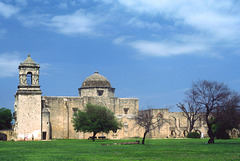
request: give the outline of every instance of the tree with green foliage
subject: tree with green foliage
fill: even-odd
[[[114,115],[114,113],[110,111],[110,110],[103,106],[88,104],[87,104],[85,108],[85,111],[78,110],[77,113],[75,113],[72,119],[74,130],[84,132],[93,132],[93,138],[92,136],[93,141],[95,141],[95,137],[97,133],[103,132],[107,133],[112,130],[112,131],[116,131],[121,128],[121,124],[119,123]]]
[[[11,125],[12,119],[12,117],[11,110],[4,108],[0,108],[0,130],[5,129],[11,129],[12,127],[12,123]]]

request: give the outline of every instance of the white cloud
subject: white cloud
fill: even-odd
[[[19,11],[19,8],[12,6],[13,5],[6,4],[2,2],[0,2],[0,15],[5,16],[3,17],[8,18],[15,14]]]
[[[145,28],[151,29],[155,29],[159,30],[163,28],[162,27],[159,23],[153,22],[142,21],[137,18],[133,17],[135,18],[131,18],[128,23],[130,25],[135,27],[144,29]]]
[[[12,53],[6,53],[0,54],[0,78],[9,77],[17,75],[18,71],[18,68],[17,68],[22,60],[19,56],[20,55],[16,52]]]
[[[230,40],[235,39],[239,40],[240,30],[239,32],[240,24],[240,18],[239,20],[240,14],[239,3],[233,3],[233,0],[225,1],[227,0],[203,0],[199,1],[185,0],[174,1],[174,2],[166,0],[137,0],[133,1],[125,0],[118,0],[118,2],[124,6],[129,10],[143,14],[146,14],[156,16],[161,16],[168,20],[172,20],[179,25],[188,25],[198,30],[207,34],[211,34],[217,38],[224,39],[228,39]]]
[[[122,36],[115,38],[113,41],[113,43],[119,45],[117,44],[122,44],[126,42],[124,41],[126,41],[130,38],[132,37],[130,36]]]
[[[143,34],[146,35],[151,32],[156,36],[154,37],[149,34],[148,37],[141,35],[135,35],[136,40],[129,41],[123,37],[116,38],[113,42],[116,44],[123,44],[128,45],[142,54],[152,56],[169,56],[185,54],[207,54],[205,55],[221,58],[221,51],[215,49],[220,48],[231,47],[236,52],[240,49],[235,45],[238,45],[240,41],[240,18],[240,3],[232,0],[204,0],[198,1],[184,0],[174,1],[174,2],[166,0],[137,0],[133,1],[125,0],[117,0],[122,11],[124,7],[126,12],[134,16],[126,22],[130,26],[142,29],[145,29]],[[116,6],[117,2],[116,1],[111,4]]]
[[[164,56],[162,57],[170,56],[186,54],[196,54],[203,53],[201,52],[207,49],[203,46],[199,44],[192,44],[194,43],[189,44],[185,44],[169,42],[158,42],[142,40],[138,40],[140,41],[134,41],[129,43],[130,46],[138,51],[144,55],[151,56]]]
[[[94,15],[85,13],[80,10],[80,11],[75,12],[74,14],[68,15],[59,16],[55,16],[50,20],[50,24],[48,26],[58,30],[58,32],[65,34],[79,34],[77,33],[86,34],[93,33],[95,28],[97,25],[97,20]]]
[[[203,0],[199,1],[185,0],[172,1],[164,0],[136,0],[132,1],[126,0],[94,0],[94,3],[84,0],[77,1],[65,1],[57,2],[59,8],[66,8],[70,9],[73,5],[77,6],[84,3],[84,6],[89,5],[90,10],[78,10],[70,14],[60,15],[40,14],[19,17],[19,20],[26,26],[44,27],[52,31],[67,35],[89,35],[93,36],[106,34],[111,35],[117,34],[120,35],[132,35],[130,36],[122,36],[113,40],[113,44],[121,44],[130,46],[142,54],[154,56],[170,56],[184,54],[205,54],[208,52],[213,56],[222,55],[220,50],[214,51],[214,49],[228,47],[234,47],[237,51],[236,46],[240,41],[240,18],[240,2],[233,3],[233,0]],[[137,32],[134,31],[138,28]]]
[[[122,36],[118,37],[113,40],[113,43],[117,45],[121,44],[129,46],[134,49],[138,51],[141,55],[149,56],[162,57],[166,57],[178,55],[189,54],[194,54],[203,55],[208,54],[208,56],[218,57],[220,57],[211,52],[208,52],[212,50],[211,49],[209,45],[210,44],[212,43],[212,40],[210,39],[206,41],[201,35],[187,35],[177,34],[173,36],[170,36],[166,39],[161,39],[161,37],[155,37],[153,38],[158,40],[136,40],[136,37],[128,36]]]
[[[81,34],[86,35],[99,35],[99,33],[97,33],[98,28],[102,22],[104,20],[96,15],[89,13],[86,12],[82,10],[78,10],[72,14],[62,15],[50,16],[52,15],[46,14],[39,15],[25,16],[19,17],[19,19],[25,26],[30,27],[35,26],[33,27],[42,26],[47,27],[51,30],[58,32],[62,34],[69,35]]]

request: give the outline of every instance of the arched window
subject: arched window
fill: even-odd
[[[27,85],[32,85],[32,74],[33,73],[29,72],[27,74]]]

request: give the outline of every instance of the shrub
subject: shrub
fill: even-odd
[[[196,132],[190,132],[189,134],[188,132],[187,138],[200,138],[200,134]]]
[[[223,130],[219,131],[221,130],[217,131],[215,135],[217,139],[230,139],[230,138],[229,134],[225,131]]]

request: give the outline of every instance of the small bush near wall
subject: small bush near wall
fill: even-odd
[[[190,132],[189,134],[188,132],[187,138],[200,138],[200,134],[196,132]]]

